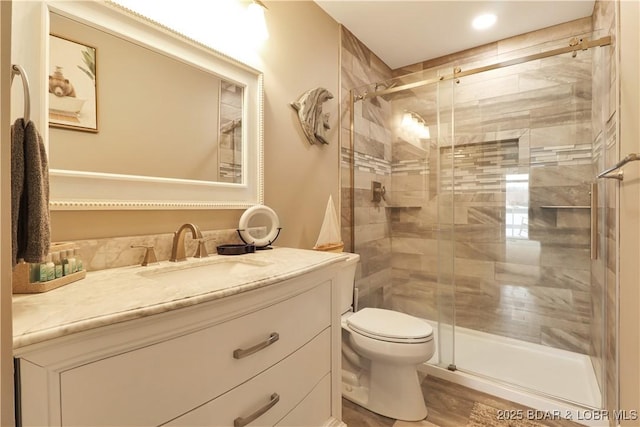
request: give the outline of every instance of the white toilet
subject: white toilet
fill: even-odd
[[[376,413],[395,419],[407,421],[416,421],[424,419],[428,414],[417,372],[417,366],[429,360],[434,354],[435,346],[432,327],[422,320],[406,314],[389,310],[373,308],[365,308],[354,313],[353,309],[355,272],[360,256],[350,253],[344,268],[339,274],[338,280],[342,317],[342,391],[345,398]]]

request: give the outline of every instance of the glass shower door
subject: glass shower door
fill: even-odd
[[[435,184],[432,188],[436,191],[437,209],[436,229],[437,233],[437,264],[436,268],[438,273],[437,288],[438,315],[437,344],[439,359],[437,363],[441,367],[449,369],[455,369],[456,355],[455,330],[456,326],[455,259],[455,195],[454,188],[455,166],[455,158],[453,154],[455,144],[454,123],[454,80],[446,80],[437,83],[437,115],[437,131],[434,140],[430,143],[433,149],[431,157]]]
[[[590,183],[592,179],[592,50],[543,58],[462,77],[454,87],[455,135],[452,151],[454,175],[454,255],[456,368],[475,374],[594,407],[600,407],[599,392],[596,383],[591,359],[593,326],[590,263]],[[526,52],[515,52],[512,57],[524,56],[546,47],[538,46]]]
[[[454,364],[454,296],[453,269],[454,264],[452,158],[444,152],[450,148],[453,132],[453,81],[441,81],[437,71],[426,71],[355,89],[353,105],[352,206],[353,210],[354,250],[362,256],[356,284],[359,290],[359,306],[388,308],[423,319],[433,326],[436,337],[436,352],[430,363],[446,368]],[[384,197],[375,197],[374,186],[385,187]],[[446,68],[443,73],[448,74],[452,71]]]

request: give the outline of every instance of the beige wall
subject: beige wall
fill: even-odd
[[[331,194],[338,210],[339,196],[339,137],[338,110],[339,88],[339,26],[312,1],[272,1],[266,3],[268,8],[266,15],[270,37],[262,53],[265,76],[265,203],[278,213],[283,229],[277,245],[305,248],[311,248],[315,243],[319,232],[328,198]],[[310,145],[303,134],[294,110],[289,104],[298,99],[305,91],[323,86],[335,97],[323,104],[323,112],[330,112],[329,145]]]
[[[339,42],[339,26],[313,2],[276,1],[267,3],[266,19],[270,37],[261,48],[256,66],[265,72],[265,203],[278,213],[283,230],[277,245],[308,248],[314,245],[321,225],[328,196],[332,194],[337,207],[339,200],[339,140],[338,136]],[[51,216],[53,241],[160,233],[174,231],[183,222],[195,222],[202,230],[236,228],[243,210],[130,211],[54,211]],[[304,92],[319,86],[327,88],[336,98],[323,104],[323,112],[330,112],[329,145],[311,146],[304,137],[294,111],[289,105]]]
[[[11,351],[6,351],[12,347],[11,266],[10,256],[11,250],[11,237],[10,164],[11,153],[10,144],[5,143],[10,139],[10,97],[4,95],[0,100],[0,119],[2,124],[0,128],[0,160],[0,255],[0,347],[1,351],[0,356],[0,426],[10,426],[14,424],[13,399],[13,359]],[[11,38],[11,14],[12,6],[10,2],[2,1],[0,5],[0,66],[2,70],[0,85],[0,93],[8,94],[9,80],[9,69],[11,62],[10,54]],[[15,85],[21,85],[17,81]]]
[[[640,165],[633,163],[625,167],[625,179],[620,185],[620,258],[619,286],[620,318],[619,370],[620,374],[620,408],[624,410],[640,410],[640,290],[638,284],[640,276],[640,188]],[[619,34],[620,64],[620,153],[622,157],[632,152],[640,153],[640,132],[638,119],[640,115],[640,88],[638,80],[640,73],[640,34],[638,30],[640,23],[640,2],[634,1],[620,1],[620,30]],[[638,420],[622,422],[622,425],[637,426]]]

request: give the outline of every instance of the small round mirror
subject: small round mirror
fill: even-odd
[[[253,244],[258,248],[265,248],[272,244],[279,235],[280,229],[279,219],[276,213],[269,207],[262,205],[256,205],[246,210],[240,218],[238,231],[241,238],[246,244]]]

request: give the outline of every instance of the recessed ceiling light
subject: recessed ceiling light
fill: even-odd
[[[472,25],[475,29],[479,30],[483,30],[488,28],[495,24],[497,19],[496,15],[492,14],[484,14],[478,16],[473,20]]]

